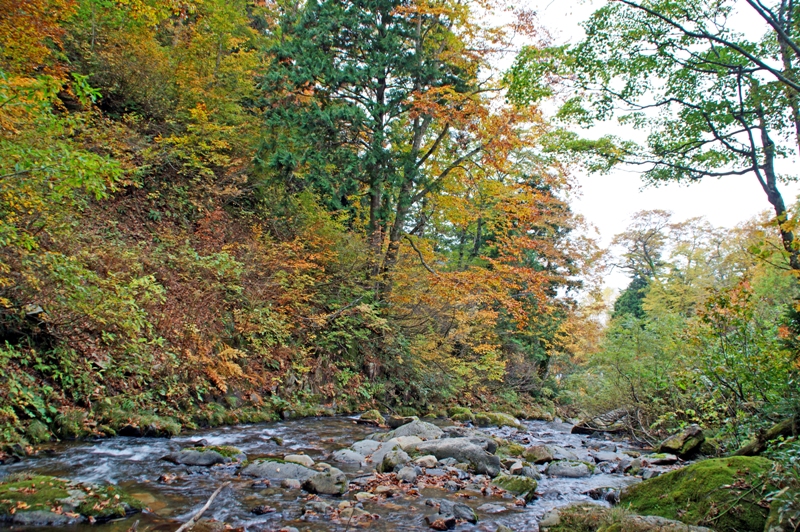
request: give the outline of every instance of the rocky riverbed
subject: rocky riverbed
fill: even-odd
[[[27,474],[49,475],[85,485],[111,485],[141,502],[147,510],[90,526],[94,530],[126,531],[138,520],[138,530],[172,530],[195,514],[221,484],[230,482],[209,507],[198,530],[220,529],[224,526],[256,531],[298,530],[327,531],[366,528],[373,530],[429,530],[433,529],[538,531],[541,518],[554,508],[583,500],[605,505],[614,502],[620,489],[674,467],[675,457],[657,455],[651,460],[633,445],[602,436],[570,434],[571,425],[557,422],[525,421],[502,427],[477,427],[448,420],[395,420],[395,428],[374,426],[349,417],[307,419],[205,430],[169,439],[119,437],[90,442],[55,444],[17,463],[0,466],[0,476]],[[36,528],[37,520],[8,516],[1,526],[24,530]],[[69,525],[75,530],[89,527],[89,520]]]

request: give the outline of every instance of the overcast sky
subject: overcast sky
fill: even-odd
[[[709,179],[689,185],[672,184],[643,189],[639,175],[630,171],[618,170],[608,175],[578,175],[582,195],[573,202],[573,209],[582,214],[599,229],[602,244],[607,245],[613,236],[625,229],[632,214],[640,210],[661,209],[674,212],[676,221],[703,215],[715,226],[732,227],[770,208],[765,195],[754,176],[729,177],[719,180]],[[543,25],[549,29],[556,43],[576,43],[584,36],[580,25],[593,11],[604,4],[606,0],[527,0],[527,5],[536,10]],[[609,277],[607,281],[612,288],[624,288],[628,281],[624,275],[618,272]],[[798,186],[783,186],[782,190],[786,203],[793,203],[800,190]],[[608,125],[608,132],[615,132],[613,125]]]

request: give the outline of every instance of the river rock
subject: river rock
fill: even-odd
[[[338,469],[334,468],[321,472],[315,472],[315,474],[305,480],[302,485],[304,489],[311,493],[333,495],[340,495],[346,492],[348,488],[348,481],[346,475]]]
[[[621,455],[615,452],[601,451],[590,453],[591,457],[595,460],[596,463],[605,462],[617,462],[622,460],[625,455]]]
[[[432,468],[436,467],[437,463],[437,458],[432,455],[425,455],[427,456],[422,456],[414,460],[415,464],[421,467],[428,468]]]
[[[503,427],[507,426],[517,428],[523,428],[523,426],[519,420],[508,414],[497,412],[490,412],[486,413],[478,413],[474,415],[475,424],[479,426],[494,426]]]
[[[378,410],[372,410],[362,413],[359,419],[366,422],[371,422],[382,425],[385,424],[385,419]]]
[[[410,462],[410,456],[405,452],[401,450],[396,450],[388,452],[384,455],[383,459],[377,468],[378,472],[385,473],[394,471],[396,467]]]
[[[402,468],[398,471],[396,475],[398,480],[409,483],[414,483],[418,477],[418,473],[417,468],[407,466]]]
[[[576,461],[579,460],[578,456],[570,451],[562,447],[553,445],[534,445],[525,449],[523,456],[526,460],[535,464],[541,464],[553,461],[568,460]]]
[[[565,461],[556,461],[550,463],[546,469],[546,473],[551,476],[570,478],[578,478],[590,476],[593,472],[585,462]]]
[[[241,472],[241,475],[259,478],[266,478],[272,480],[294,479],[302,482],[314,476],[317,472],[304,466],[293,463],[267,460],[252,463],[244,468]]]
[[[684,459],[689,458],[699,453],[705,438],[702,429],[697,425],[691,425],[682,432],[672,436],[661,442],[657,449],[657,453],[664,453],[673,454]]]
[[[380,442],[373,440],[363,440],[353,444],[351,448],[353,451],[361,455],[366,456],[371,454],[375,452],[381,446]]]
[[[610,520],[610,509],[599,505],[588,503],[575,503],[568,506],[557,508],[546,513],[539,522],[539,529],[543,531],[550,530],[561,532],[571,532],[575,530],[597,530],[597,524]],[[627,532],[712,532],[709,528],[688,525],[684,523],[655,516],[644,516],[629,514],[619,514],[614,518],[615,525],[608,530],[623,530]]]
[[[397,438],[405,436],[415,436],[420,438],[423,440],[434,440],[442,437],[444,433],[440,428],[430,423],[418,420],[413,421],[413,422],[403,425],[392,431],[392,437]]]
[[[504,506],[499,504],[489,503],[485,503],[477,508],[478,511],[491,514],[500,513],[508,511],[508,508]]]
[[[395,429],[399,427],[419,420],[418,416],[402,416],[392,415],[387,418],[387,423],[390,428]]]
[[[313,459],[303,454],[294,454],[290,455],[286,455],[284,458],[284,461],[299,464],[309,468],[313,467],[315,463]]]
[[[362,455],[352,450],[348,449],[344,449],[336,451],[332,454],[332,459],[337,462],[342,463],[361,463],[365,462],[366,458]]]
[[[198,447],[183,449],[177,452],[171,453],[163,457],[164,460],[177,464],[192,466],[212,466],[218,464],[229,463],[233,461],[242,461],[246,459],[246,455],[238,449],[231,447]]]
[[[438,499],[434,501],[439,507],[439,514],[447,516],[452,516],[458,519],[462,519],[470,523],[477,523],[478,519],[473,509],[467,505],[462,503],[454,502],[444,499]]]
[[[218,464],[226,463],[226,459],[221,454],[214,451],[201,451],[193,449],[185,449],[180,451],[166,455],[162,459],[176,464],[194,466],[212,466]],[[227,461],[230,462],[229,458]]]
[[[492,481],[493,484],[513,494],[524,498],[526,502],[530,502],[535,496],[535,491],[538,485],[536,480],[524,476],[514,475],[500,475]]]
[[[501,467],[499,458],[467,438],[448,438],[444,439],[423,442],[415,445],[410,448],[421,454],[430,454],[440,460],[451,458],[459,462],[468,463],[476,472],[494,477],[500,473]]]
[[[678,457],[672,454],[662,453],[653,453],[655,454],[648,455],[644,457],[644,460],[650,464],[655,465],[670,465],[674,464],[678,462]]]

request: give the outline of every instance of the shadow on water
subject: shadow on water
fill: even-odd
[[[147,505],[150,511],[127,518],[98,525],[77,525],[68,528],[75,532],[126,532],[137,519],[139,532],[171,532],[194,514],[224,481],[232,481],[214,501],[204,516],[250,531],[266,532],[288,526],[311,532],[357,530],[393,531],[398,530],[431,530],[424,521],[437,511],[424,503],[428,498],[447,499],[467,504],[475,509],[490,502],[497,513],[478,511],[479,523],[459,525],[456,529],[494,532],[501,523],[516,531],[538,531],[537,521],[547,510],[573,502],[591,500],[585,492],[594,488],[621,488],[637,481],[634,477],[613,473],[600,473],[584,478],[550,478],[543,474],[537,490],[539,497],[524,507],[515,506],[513,499],[469,493],[453,493],[435,488],[425,488],[418,497],[399,496],[379,501],[364,501],[363,510],[378,515],[378,519],[351,523],[327,520],[326,516],[303,512],[310,496],[305,492],[273,486],[265,489],[253,488],[254,480],[237,476],[238,468],[231,466],[199,467],[177,466],[162,460],[163,456],[187,446],[202,438],[210,445],[232,445],[244,451],[250,460],[262,457],[276,457],[301,452],[318,461],[326,461],[332,452],[349,446],[376,431],[373,427],[357,424],[351,417],[330,417],[202,430],[168,439],[118,437],[89,442],[55,444],[35,457],[18,463],[0,467],[0,477],[13,472],[30,471],[90,483],[109,483],[118,485]],[[589,451],[608,444],[606,440],[571,434],[567,424],[533,421],[525,423],[525,429],[485,429],[488,433],[524,444],[555,444],[566,448],[590,463]],[[351,478],[371,473],[372,469],[355,465],[335,464]],[[252,508],[266,504],[277,511],[259,516],[252,513]],[[346,495],[342,498],[321,496],[322,500],[335,506],[342,500],[354,500]],[[37,529],[5,526],[5,529],[32,532]]]

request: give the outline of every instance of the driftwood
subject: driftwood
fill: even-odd
[[[757,455],[765,450],[769,442],[782,436],[791,436],[798,433],[798,419],[794,418],[784,420],[765,431],[760,431],[755,439],[751,441],[735,452],[733,456],[752,456]]]
[[[197,513],[192,516],[192,518],[176,530],[176,532],[184,532],[192,527],[196,522],[209,507],[213,501],[222,490],[225,487],[231,483],[229,481],[222,484],[211,496],[205,504]]]

